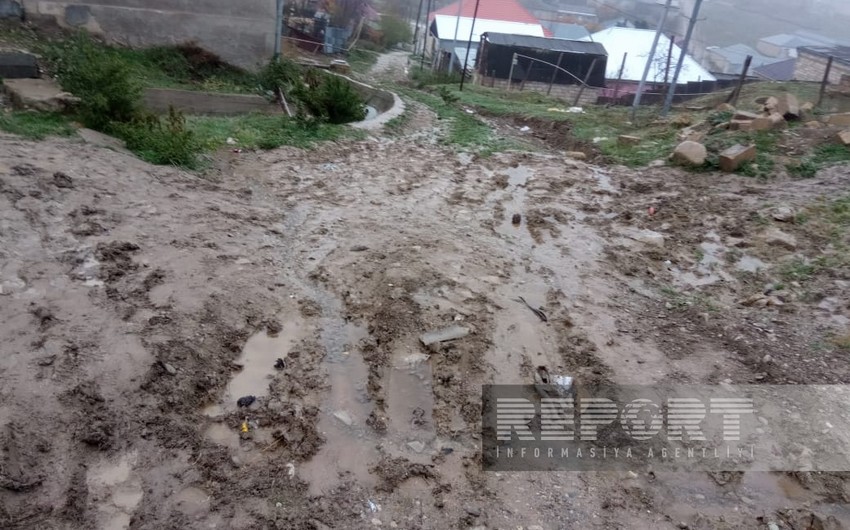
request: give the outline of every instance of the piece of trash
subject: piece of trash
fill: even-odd
[[[592,141],[595,144],[608,140],[608,137],[594,137]]]
[[[274,368],[278,370],[282,370],[286,368],[286,364],[283,358],[277,358],[274,364]]]
[[[567,110],[568,113],[584,113],[583,108],[581,107],[569,107]]]
[[[422,334],[420,337],[421,342],[426,346],[436,343],[458,339],[467,336],[470,332],[469,328],[458,326],[454,326],[446,328],[432,331]]]
[[[243,433],[248,433],[249,431],[249,425],[247,419],[241,423],[240,432]]]
[[[364,245],[354,245],[349,249],[353,252],[362,252],[368,250],[368,247]]]
[[[543,396],[568,396],[572,393],[573,387],[573,377],[564,375],[554,375],[550,374],[545,366],[539,366],[535,372],[535,387],[539,394]]]
[[[237,142],[234,138],[230,137],[229,136],[226,140],[226,143],[229,145],[233,145],[237,144]]]
[[[521,133],[522,132],[527,132],[531,130],[532,129],[528,126],[524,126],[519,129]]]
[[[515,225],[519,225],[521,222],[521,214],[514,214],[512,217],[512,224]]]
[[[378,511],[380,511],[380,506],[372,501],[371,500],[367,500],[367,505],[372,513],[374,513]]]
[[[652,206],[651,205],[648,209],[648,213],[651,217],[652,216],[656,213],[656,209]]]
[[[471,109],[464,109],[467,114],[474,114],[475,112]]]
[[[541,321],[548,322],[548,319],[542,308],[535,308],[528,303],[524,298],[520,296],[517,301],[519,301],[527,306]]]
[[[256,397],[252,395],[247,395],[249,396],[244,396],[237,399],[237,407],[248,407],[252,405],[256,401]]]
[[[353,426],[354,421],[349,413],[342,410],[340,410],[333,413],[334,417],[341,421],[347,426]]]
[[[238,148],[232,150],[233,153],[237,153],[238,154],[243,152],[243,150]]]
[[[635,479],[633,478],[638,478],[639,474],[633,471],[628,471],[628,473],[629,477]]]
[[[568,111],[567,110],[562,108],[551,107],[553,108],[548,108],[547,111],[552,112],[559,112],[564,113]]]

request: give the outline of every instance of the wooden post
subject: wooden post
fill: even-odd
[[[560,56],[559,57],[557,63],[557,67],[553,70],[553,74],[551,78],[549,86],[547,90],[547,95],[551,94],[551,90],[555,80],[561,64],[563,56],[563,52],[558,55]]]
[[[816,106],[820,107],[825,93],[826,87],[829,81],[829,77],[834,57],[830,56],[828,59],[826,68],[820,89],[818,101]]]
[[[507,91],[510,91],[512,84],[512,76],[514,68],[515,65],[517,60],[515,52],[512,57],[512,60],[510,68],[507,86]]]
[[[752,60],[752,56],[748,55],[745,59],[741,74],[738,81],[737,85],[727,99],[727,103],[734,105],[736,105],[749,68]]]
[[[520,91],[524,90],[524,86],[530,74],[531,67],[533,64],[533,59],[529,59],[529,64],[522,82],[520,87]]]
[[[624,70],[625,65],[627,58],[628,53],[627,52],[623,54],[623,58],[619,72],[616,86],[615,87],[614,98],[615,102],[617,102],[620,85]]]
[[[578,106],[579,101],[590,77],[594,69],[597,62],[597,58],[594,58],[581,86],[573,104],[573,106]]]

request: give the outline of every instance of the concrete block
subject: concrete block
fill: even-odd
[[[619,135],[618,138],[618,145],[636,145],[641,142],[641,138],[636,136],[626,135]]]
[[[170,107],[191,114],[234,115],[255,112],[274,114],[283,112],[278,105],[271,103],[261,96],[253,95],[212,93],[173,89],[149,88],[144,91],[143,98],[143,103],[146,108],[154,112],[167,113]]]
[[[835,114],[831,114],[826,117],[826,120],[829,125],[836,126],[850,126],[850,113],[839,113]]]
[[[38,64],[35,56],[31,54],[20,52],[0,52],[0,79],[39,78],[39,72]]]
[[[839,143],[846,146],[850,146],[850,129],[839,132],[836,137]]]
[[[70,110],[79,102],[78,98],[64,91],[53,80],[39,79],[3,79],[3,90],[8,94],[13,106],[20,108],[51,112],[64,111]]]
[[[754,145],[746,146],[737,144],[719,153],[719,163],[722,170],[726,172],[734,172],[742,163],[755,160],[756,156],[756,149]]]
[[[779,129],[785,127],[787,124],[782,115],[777,112],[772,112],[770,115],[757,118],[751,122],[751,130],[755,130],[757,131]]]

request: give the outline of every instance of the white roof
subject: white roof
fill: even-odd
[[[655,34],[655,30],[613,27],[593,34],[584,40],[591,40],[602,44],[608,52],[606,79],[617,79],[624,53],[628,53],[623,71],[623,80],[640,82]],[[664,81],[668,53],[670,49],[671,40],[662,34],[659,40],[647,81],[651,83]],[[681,84],[691,82],[717,80],[714,76],[687,53],[677,82]],[[681,52],[681,48],[674,44],[670,65],[670,78],[671,80]]]
[[[544,30],[541,24],[534,24],[477,18],[475,22],[472,42],[479,42],[481,34],[487,32],[544,37]],[[458,17],[437,14],[435,18],[438,38],[442,40],[454,40],[456,24],[457,26],[457,41],[468,41],[473,19],[468,17],[460,17],[458,22]]]

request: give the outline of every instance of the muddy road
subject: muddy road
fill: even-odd
[[[405,134],[259,153],[222,153],[215,170],[201,176],[146,164],[131,156],[69,140],[28,141],[0,136],[0,318],[3,342],[0,366],[0,528],[524,528],[769,528],[841,528],[849,523],[845,475],[818,473],[491,473],[481,469],[481,384],[532,383],[538,366],[589,383],[844,383],[850,378],[846,353],[826,340],[847,330],[850,277],[842,267],[804,283],[764,289],[784,260],[829,252],[809,227],[776,220],[767,212],[781,204],[800,212],[850,186],[847,168],[832,169],[809,181],[768,186],[743,177],[695,175],[664,167],[641,171],[585,165],[556,153],[503,153],[485,159],[439,147],[440,126],[429,112],[415,105]],[[419,340],[423,332],[462,325],[469,335],[426,348]],[[545,311],[545,322],[517,298]]]

